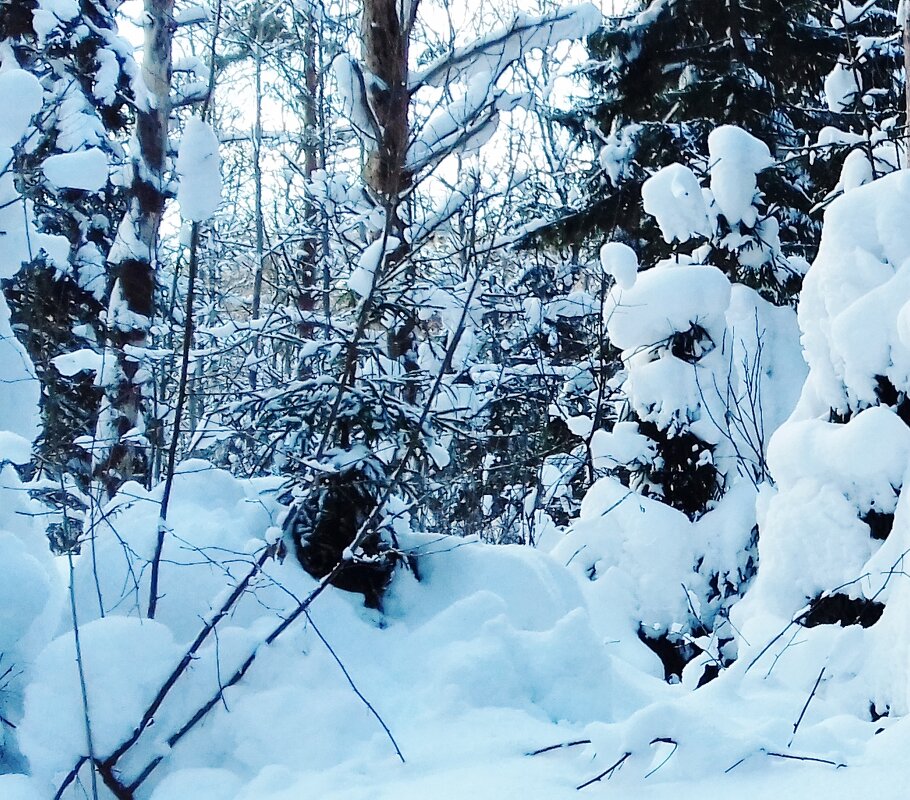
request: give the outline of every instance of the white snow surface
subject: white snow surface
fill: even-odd
[[[864,651],[857,628],[826,626],[803,632],[802,647],[773,647],[752,670],[746,668],[777,632],[766,609],[738,621],[747,631],[738,662],[711,684],[693,689],[704,663],[695,663],[678,686],[664,684],[657,659],[636,637],[637,620],[685,610],[688,597],[681,587],[699,582],[693,561],[706,550],[721,560],[724,530],[755,494],[739,494],[720,512],[726,522],[690,522],[683,516],[606,478],[589,491],[576,531],[548,554],[522,546],[488,546],[465,540],[409,534],[402,545],[419,555],[420,581],[401,571],[382,613],[364,609],[354,596],[330,588],[284,636],[261,650],[255,663],[200,727],[168,751],[160,742],[207,698],[293,605],[316,584],[289,558],[273,564],[194,662],[123,769],[137,771],[161,751],[166,756],[138,796],[154,800],[288,800],[302,796],[326,798],[522,797],[539,800],[578,797],[575,787],[599,774],[627,752],[632,754],[606,787],[623,795],[667,799],[716,791],[744,797],[813,796],[820,786],[834,796],[848,796],[865,784],[896,800],[910,774],[897,754],[910,743],[910,731],[898,717],[869,722],[868,700],[887,698],[864,680],[886,672],[875,664],[883,650]],[[97,541],[95,563],[87,550],[76,564],[82,646],[96,745],[106,753],[128,732],[215,602],[245,572],[245,564],[275,533],[274,480],[240,480],[199,461],[184,464],[177,478],[159,617],[154,623],[141,618],[148,578],[140,568],[154,540],[157,495],[128,484]],[[31,666],[18,738],[31,774],[0,776],[1,796],[31,800],[50,796],[85,744],[72,635],[64,626]],[[315,629],[330,643],[351,678],[387,724],[406,759],[404,765],[376,719],[357,696]],[[827,674],[793,740],[793,725],[823,665]],[[105,618],[98,618],[93,570],[104,576]],[[828,759],[849,767],[780,759],[769,752]],[[581,740],[577,745],[531,756],[539,748]],[[0,601],[22,609],[21,602],[0,593]]]
[[[0,773],[15,769],[19,750],[17,738],[11,735],[10,717],[21,715],[22,691],[30,679],[34,658],[54,634],[60,615],[61,588],[57,571],[44,537],[41,523],[43,506],[31,498],[14,466],[29,463],[32,442],[38,433],[40,388],[26,351],[14,335],[5,298],[0,294],[0,413],[0,676],[0,713],[5,721],[0,726]],[[11,148],[28,136],[28,124],[41,103],[41,87],[34,78],[21,70],[9,70],[0,75],[0,104],[6,111],[0,124],[0,162],[6,164],[12,155]],[[0,214],[0,276],[13,277],[29,256],[28,241],[52,248],[53,237],[39,237],[35,230],[24,230],[23,221],[31,217],[24,210],[9,171],[0,176],[0,201],[5,209]],[[0,795],[6,800],[34,800],[37,795],[24,776],[0,776]]]
[[[317,585],[289,554],[268,561],[212,635],[204,640],[117,771],[128,782],[155,763],[136,800],[401,800],[435,798],[558,800],[590,795],[643,798],[904,797],[910,781],[910,679],[910,590],[905,561],[910,548],[910,502],[903,497],[910,456],[905,400],[910,384],[910,233],[904,221],[910,202],[910,175],[897,173],[849,191],[828,209],[821,252],[806,276],[798,317],[806,363],[800,356],[795,315],[689,257],[634,274],[632,252],[611,247],[602,261],[616,280],[605,311],[610,340],[621,349],[636,415],[664,425],[681,418],[713,451],[729,490],[696,521],[610,476],[595,481],[576,520],[538,549],[400,531],[400,547],[416,558],[416,573],[399,568],[381,611],[365,609],[358,597],[330,587],[271,645],[264,641]],[[47,551],[41,509],[15,469],[37,431],[37,382],[0,301],[0,675],[0,799],[47,800],[89,748],[67,588],[72,579],[93,745],[102,759],[128,736],[203,626],[279,535],[283,512],[278,478],[240,479],[199,459],[179,465],[166,526],[159,519],[163,488],[127,483],[104,509],[70,572]],[[669,241],[698,235],[709,222],[696,177],[683,167],[654,175],[649,201]],[[729,130],[716,141],[739,185],[718,203],[746,223],[763,150]],[[710,622],[717,636],[696,637],[700,652],[671,686],[656,656],[638,637],[672,631],[693,618]],[[656,452],[634,422],[591,433],[595,469],[651,462]],[[799,623],[815,597],[835,594],[885,605],[873,626]],[[742,600],[719,612],[709,577],[744,569],[742,542],[758,521],[758,572]],[[0,213],[0,273],[14,275],[34,245],[55,247]],[[348,283],[354,293],[368,295],[384,253],[399,243],[376,241],[366,249]],[[152,558],[160,528],[165,534],[157,619],[146,619]],[[537,323],[592,305],[580,291],[566,305],[525,309]],[[736,660],[711,682],[697,686],[719,657],[721,633]],[[730,427],[730,397],[751,408],[752,431]],[[443,320],[456,309],[459,287],[427,299]],[[27,134],[28,117],[0,123],[8,150]],[[187,149],[184,179],[213,151],[210,139]],[[0,76],[0,102],[27,83],[15,70]],[[167,740],[213,697],[210,713],[177,742]],[[894,519],[886,540],[871,536],[871,511]],[[0,197],[22,220],[21,200],[4,177]],[[94,367],[88,352],[57,363],[62,372]],[[693,331],[701,330],[692,353],[674,352],[672,340]],[[84,769],[63,800],[87,796],[88,772]],[[743,478],[766,457],[773,483]],[[39,12],[64,20],[69,5],[43,1]],[[453,386],[444,399],[452,408],[474,402]],[[242,679],[222,691],[231,675],[256,653]],[[188,206],[213,210],[210,193]]]
[[[612,290],[605,304],[605,315],[609,339],[618,347],[624,350],[659,343],[678,331],[686,331],[696,323],[712,334],[723,322],[723,315],[729,303],[731,287],[727,278],[715,267],[695,265],[678,265],[672,262],[664,262],[656,267],[642,273],[631,288],[625,289],[620,285]]]
[[[697,178],[690,168],[682,164],[674,163],[662,168],[644,182],[642,189],[642,197],[644,210],[655,217],[666,242],[670,243],[676,240],[684,242],[696,236],[707,236],[711,229],[703,194]]]
[[[592,4],[585,3],[575,6],[570,6],[536,17],[521,13],[515,15],[509,24],[466,46],[458,48],[412,74],[409,86],[412,90],[424,85],[441,86],[482,73],[488,74],[494,83],[517,58],[536,49],[548,48],[566,39],[581,39],[596,30],[604,20],[601,12]]]
[[[876,376],[886,377],[895,387],[906,386],[910,377],[910,345],[901,311],[910,300],[910,238],[905,234],[904,209],[910,200],[910,175],[900,171],[847,193],[829,207],[818,259],[806,277],[799,312],[806,358],[812,372],[805,391],[814,415],[830,408],[840,412],[861,408],[876,401]]]
[[[42,101],[42,87],[34,76],[24,70],[14,69],[0,74],[0,98],[3,102],[4,113],[0,122],[0,148],[10,148],[20,142],[33,116],[40,110]],[[6,166],[6,157],[1,162]]]
[[[836,112],[845,112],[856,102],[860,90],[855,72],[849,64],[838,63],[825,79],[824,85],[825,95],[829,110]]]
[[[197,118],[193,118],[187,122],[179,147],[176,168],[180,177],[177,193],[177,199],[183,219],[195,222],[201,222],[213,216],[221,202],[221,164],[218,138],[209,124]]]
[[[42,168],[47,179],[58,188],[70,188],[91,191],[96,191],[104,186],[108,178],[108,163],[106,154],[98,148],[89,148],[82,151],[51,156],[44,160]]]
[[[380,267],[386,254],[394,251],[402,244],[396,236],[382,236],[367,246],[361,254],[357,265],[347,280],[348,288],[363,298],[369,296],[373,288],[377,271]]]
[[[631,289],[635,283],[639,266],[637,256],[632,248],[620,242],[608,242],[601,247],[600,252],[601,265],[605,273],[613,277],[617,285],[624,289]]]
[[[708,138],[710,173],[710,189],[720,211],[731,226],[741,222],[748,227],[754,226],[758,216],[753,204],[757,189],[755,177],[757,173],[771,166],[773,162],[767,145],[740,128],[729,125],[723,125],[713,130]]]

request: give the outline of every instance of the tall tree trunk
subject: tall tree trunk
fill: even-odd
[[[369,72],[380,80],[371,82],[369,89],[371,107],[376,116],[382,138],[376,148],[368,154],[364,175],[367,185],[386,209],[395,227],[399,226],[397,211],[400,195],[410,184],[410,177],[405,167],[409,131],[408,114],[410,99],[407,86],[408,68],[409,33],[416,7],[415,2],[407,20],[399,17],[399,0],[364,0],[361,33],[364,65]]]
[[[324,167],[324,146],[320,147],[324,134],[317,106],[321,99],[321,87],[317,62],[317,23],[312,12],[307,10],[304,21],[303,36],[304,74],[303,111],[304,135],[303,143],[304,171],[307,178],[311,178],[317,169]],[[305,318],[315,310],[318,281],[317,277],[319,258],[320,228],[324,239],[327,234],[326,226],[320,223],[318,205],[307,197],[304,210],[304,237],[298,262],[298,305]],[[321,291],[324,317],[327,323],[330,313],[330,276],[327,272],[329,259],[323,258],[322,286]],[[306,320],[301,327],[302,336],[311,336],[314,326]]]
[[[147,346],[154,304],[158,235],[165,204],[165,172],[168,149],[174,0],[144,0],[146,22],[142,76],[148,92],[147,101],[137,101],[135,146],[130,205],[118,231],[109,259],[115,281],[106,320],[108,343],[103,380],[105,400],[98,426],[99,453],[94,472],[111,496],[125,480],[148,481],[148,445],[141,437],[156,437],[155,430],[146,431],[145,417],[150,373],[141,367],[141,357],[129,348]]]
[[[368,154],[364,175],[367,186],[383,207],[386,215],[385,236],[395,236],[399,245],[386,255],[377,273],[377,279],[392,266],[404,260],[408,252],[399,210],[402,195],[411,185],[411,176],[406,163],[410,129],[409,124],[408,58],[410,33],[415,19],[418,0],[365,0],[361,26],[363,59],[366,70],[379,80],[371,80],[368,90],[371,109],[376,116],[381,137],[376,148]],[[417,370],[414,331],[416,320],[409,311],[399,309],[400,314],[387,332],[388,356],[402,360],[404,371],[410,373]],[[416,402],[416,386],[405,385],[403,398],[410,403]]]
[[[253,22],[253,48],[255,83],[255,115],[252,141],[253,157],[255,232],[254,280],[251,311],[252,321],[260,317],[265,252],[261,156],[263,131],[262,126],[262,71],[263,49],[263,7],[256,5],[256,18]],[[253,330],[253,363],[249,371],[250,388],[254,391],[258,388],[259,363],[261,352],[258,330]]]

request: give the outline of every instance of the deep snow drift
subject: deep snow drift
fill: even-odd
[[[304,613],[296,612],[317,584],[276,547],[281,519],[277,479],[240,480],[198,459],[181,464],[171,501],[156,620],[145,619],[161,494],[128,483],[108,506],[72,567],[47,553],[38,508],[11,464],[26,460],[35,418],[12,411],[35,407],[35,384],[24,354],[6,332],[0,377],[31,397],[24,406],[0,402],[0,715],[0,799],[26,800],[91,797],[87,726],[99,762],[121,750],[113,775],[143,800],[243,800],[461,798],[555,800],[589,794],[642,798],[903,796],[910,782],[908,708],[910,590],[902,561],[910,549],[907,503],[900,496],[910,458],[910,235],[903,220],[910,203],[910,175],[899,173],[849,192],[829,209],[821,252],[807,277],[799,314],[808,373],[799,402],[787,422],[804,373],[794,361],[793,318],[692,257],[637,274],[628,252],[610,247],[603,263],[619,279],[609,334],[627,352],[636,410],[664,424],[683,420],[717,448],[730,489],[696,520],[607,476],[591,487],[577,523],[538,549],[403,532],[400,544],[416,558],[417,573],[399,570],[382,611],[365,610],[358,596],[328,588]],[[775,483],[733,479],[744,466],[694,378],[722,374],[728,363],[719,347],[688,362],[647,347],[696,323],[720,342],[730,332],[734,366],[764,341],[762,380],[767,390],[768,466]],[[663,664],[638,636],[643,625],[673,630],[689,617],[714,617],[678,684],[665,683]],[[738,602],[703,605],[713,576],[741,569],[742,538],[758,519],[758,572]],[[690,209],[681,216],[657,200],[672,239],[702,223],[702,198],[678,169],[664,188]],[[628,425],[595,438],[596,458],[613,465],[649,458],[649,443]],[[731,216],[750,217],[749,198],[717,191],[730,175],[712,174],[712,190]],[[238,584],[246,588],[210,634],[202,635]],[[765,156],[755,151],[735,168],[753,175]],[[85,698],[77,662],[72,610],[77,613]],[[4,201],[17,206],[12,184],[0,182]],[[699,687],[712,663],[719,675]],[[735,144],[729,130],[718,152]],[[728,643],[718,652],[720,624]]]

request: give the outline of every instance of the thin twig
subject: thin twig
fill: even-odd
[[[306,614],[307,619],[317,636],[324,645],[341,670],[353,691],[379,723],[383,729],[392,744],[401,763],[405,763],[405,759],[394,737],[386,723],[373,706],[357,687],[348,671],[338,655],[316,625],[309,613]]]
[[[534,756],[553,751],[587,744],[591,744],[591,740],[587,739],[581,739],[553,745],[545,747],[526,753],[527,756]]]
[[[825,671],[825,667],[823,666],[819,673],[817,678],[811,691],[800,713],[798,718],[793,726],[793,733],[788,744],[788,749],[792,744],[799,727],[810,704],[819,686]]]
[[[659,764],[644,775],[644,779],[646,779],[658,771],[663,766],[664,766],[675,753],[680,745],[674,739],[660,737],[654,739],[650,742],[651,746],[658,742],[663,743],[672,744],[673,748],[671,751]]]
[[[847,763],[838,762],[831,760],[822,758],[807,756],[800,756],[782,753],[766,751],[766,755],[773,757],[790,760],[827,764],[828,765],[835,766],[836,768],[847,767]]]
[[[74,585],[74,566],[71,552],[67,553],[69,580],[69,596],[77,665],[80,686],[86,743],[89,758],[92,765],[96,763],[94,744],[90,712],[80,634]],[[98,800],[98,791],[96,771],[93,766],[91,771],[91,787],[93,800]],[[66,519],[66,511],[64,507],[64,519]]]
[[[148,619],[154,619],[157,611],[160,564],[167,528],[167,519],[176,466],[176,459],[181,429],[181,422],[186,402],[189,377],[190,352],[193,338],[195,290],[198,267],[199,223],[193,221],[191,229],[187,295],[186,294],[184,329],[177,399],[174,411],[174,420],[171,440],[168,452],[165,481],[158,520],[156,545],[151,567],[148,609]]]
[[[181,660],[165,681],[133,732],[103,763],[110,766],[117,762],[122,755],[136,743],[179,678],[189,666],[199,649],[222,619],[226,616],[246,590],[249,584],[260,571],[266,562],[273,554],[273,549],[267,546],[245,577],[239,582],[217,612],[201,629]]]
[[[600,781],[605,777],[609,780],[617,769],[618,770],[625,761],[625,760],[631,756],[631,752],[627,752],[618,759],[615,763],[593,778],[583,783],[576,787],[576,790],[580,790]]]

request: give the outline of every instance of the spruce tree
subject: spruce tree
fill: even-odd
[[[588,40],[592,99],[560,120],[596,154],[596,162],[577,200],[526,240],[572,250],[583,263],[606,240],[602,266],[613,288],[603,307],[609,341],[592,342],[592,350],[614,366],[595,375],[593,433],[588,442],[593,473],[623,485],[629,497],[649,498],[685,514],[706,538],[687,590],[697,595],[699,610],[671,619],[642,619],[641,635],[661,656],[670,677],[706,646],[695,641],[710,634],[717,667],[736,657],[726,615],[754,575],[757,532],[748,499],[766,476],[765,446],[772,430],[788,412],[776,386],[773,365],[791,358],[798,337],[792,311],[773,306],[792,306],[820,236],[818,204],[834,188],[843,157],[883,122],[876,105],[875,75],[884,73],[893,54],[881,40],[863,39],[867,59],[860,64],[855,36],[882,26],[883,17],[833,15],[833,7],[807,3],[667,2],[646,3],[628,16],[615,18]],[[860,89],[833,99],[838,63],[848,66]],[[709,543],[711,529],[727,528],[729,550],[719,559]],[[743,510],[734,522],[727,516],[734,507]],[[649,274],[635,283],[639,266]],[[596,523],[610,531],[608,519]]]
[[[647,266],[672,251],[641,207],[641,185],[655,170],[675,162],[688,163],[703,175],[709,168],[707,137],[714,128],[724,124],[740,127],[767,144],[775,161],[774,168],[763,173],[758,184],[768,210],[781,220],[780,236],[783,254],[811,261],[819,243],[820,217],[812,208],[833,188],[849,142],[824,140],[819,152],[819,135],[826,126],[853,132],[866,132],[883,118],[883,76],[890,75],[900,55],[885,34],[893,31],[893,4],[851,15],[836,4],[762,0],[752,4],[722,0],[660,0],[642,5],[628,16],[614,18],[588,40],[591,99],[559,118],[575,135],[590,144],[598,156],[577,204],[561,210],[558,221],[542,231],[549,241],[577,247],[580,242],[610,238],[630,243]],[[863,90],[844,96],[842,103],[824,103],[823,86],[840,63],[845,78],[861,85]],[[796,279],[781,293],[767,273],[747,281],[778,302],[790,302],[799,285]],[[720,252],[711,260],[734,278],[742,279],[727,253]]]
[[[50,486],[62,487],[63,474],[75,481],[76,495],[87,488],[91,474],[90,444],[96,425],[101,394],[95,382],[103,334],[101,316],[110,288],[105,261],[125,206],[126,189],[114,177],[116,165],[124,159],[119,140],[125,137],[131,96],[130,77],[136,70],[131,46],[117,35],[116,3],[87,0],[70,17],[62,5],[53,12],[32,1],[0,3],[0,35],[9,45],[3,56],[4,69],[19,65],[37,77],[44,91],[44,104],[32,136],[19,151],[14,167],[33,224],[40,233],[54,235],[69,248],[65,257],[53,256],[37,244],[29,249],[29,261],[5,287],[16,329],[29,352],[41,384],[42,429],[37,442],[38,467]],[[71,504],[53,490],[48,496],[57,504]],[[70,518],[78,516],[70,507]]]

